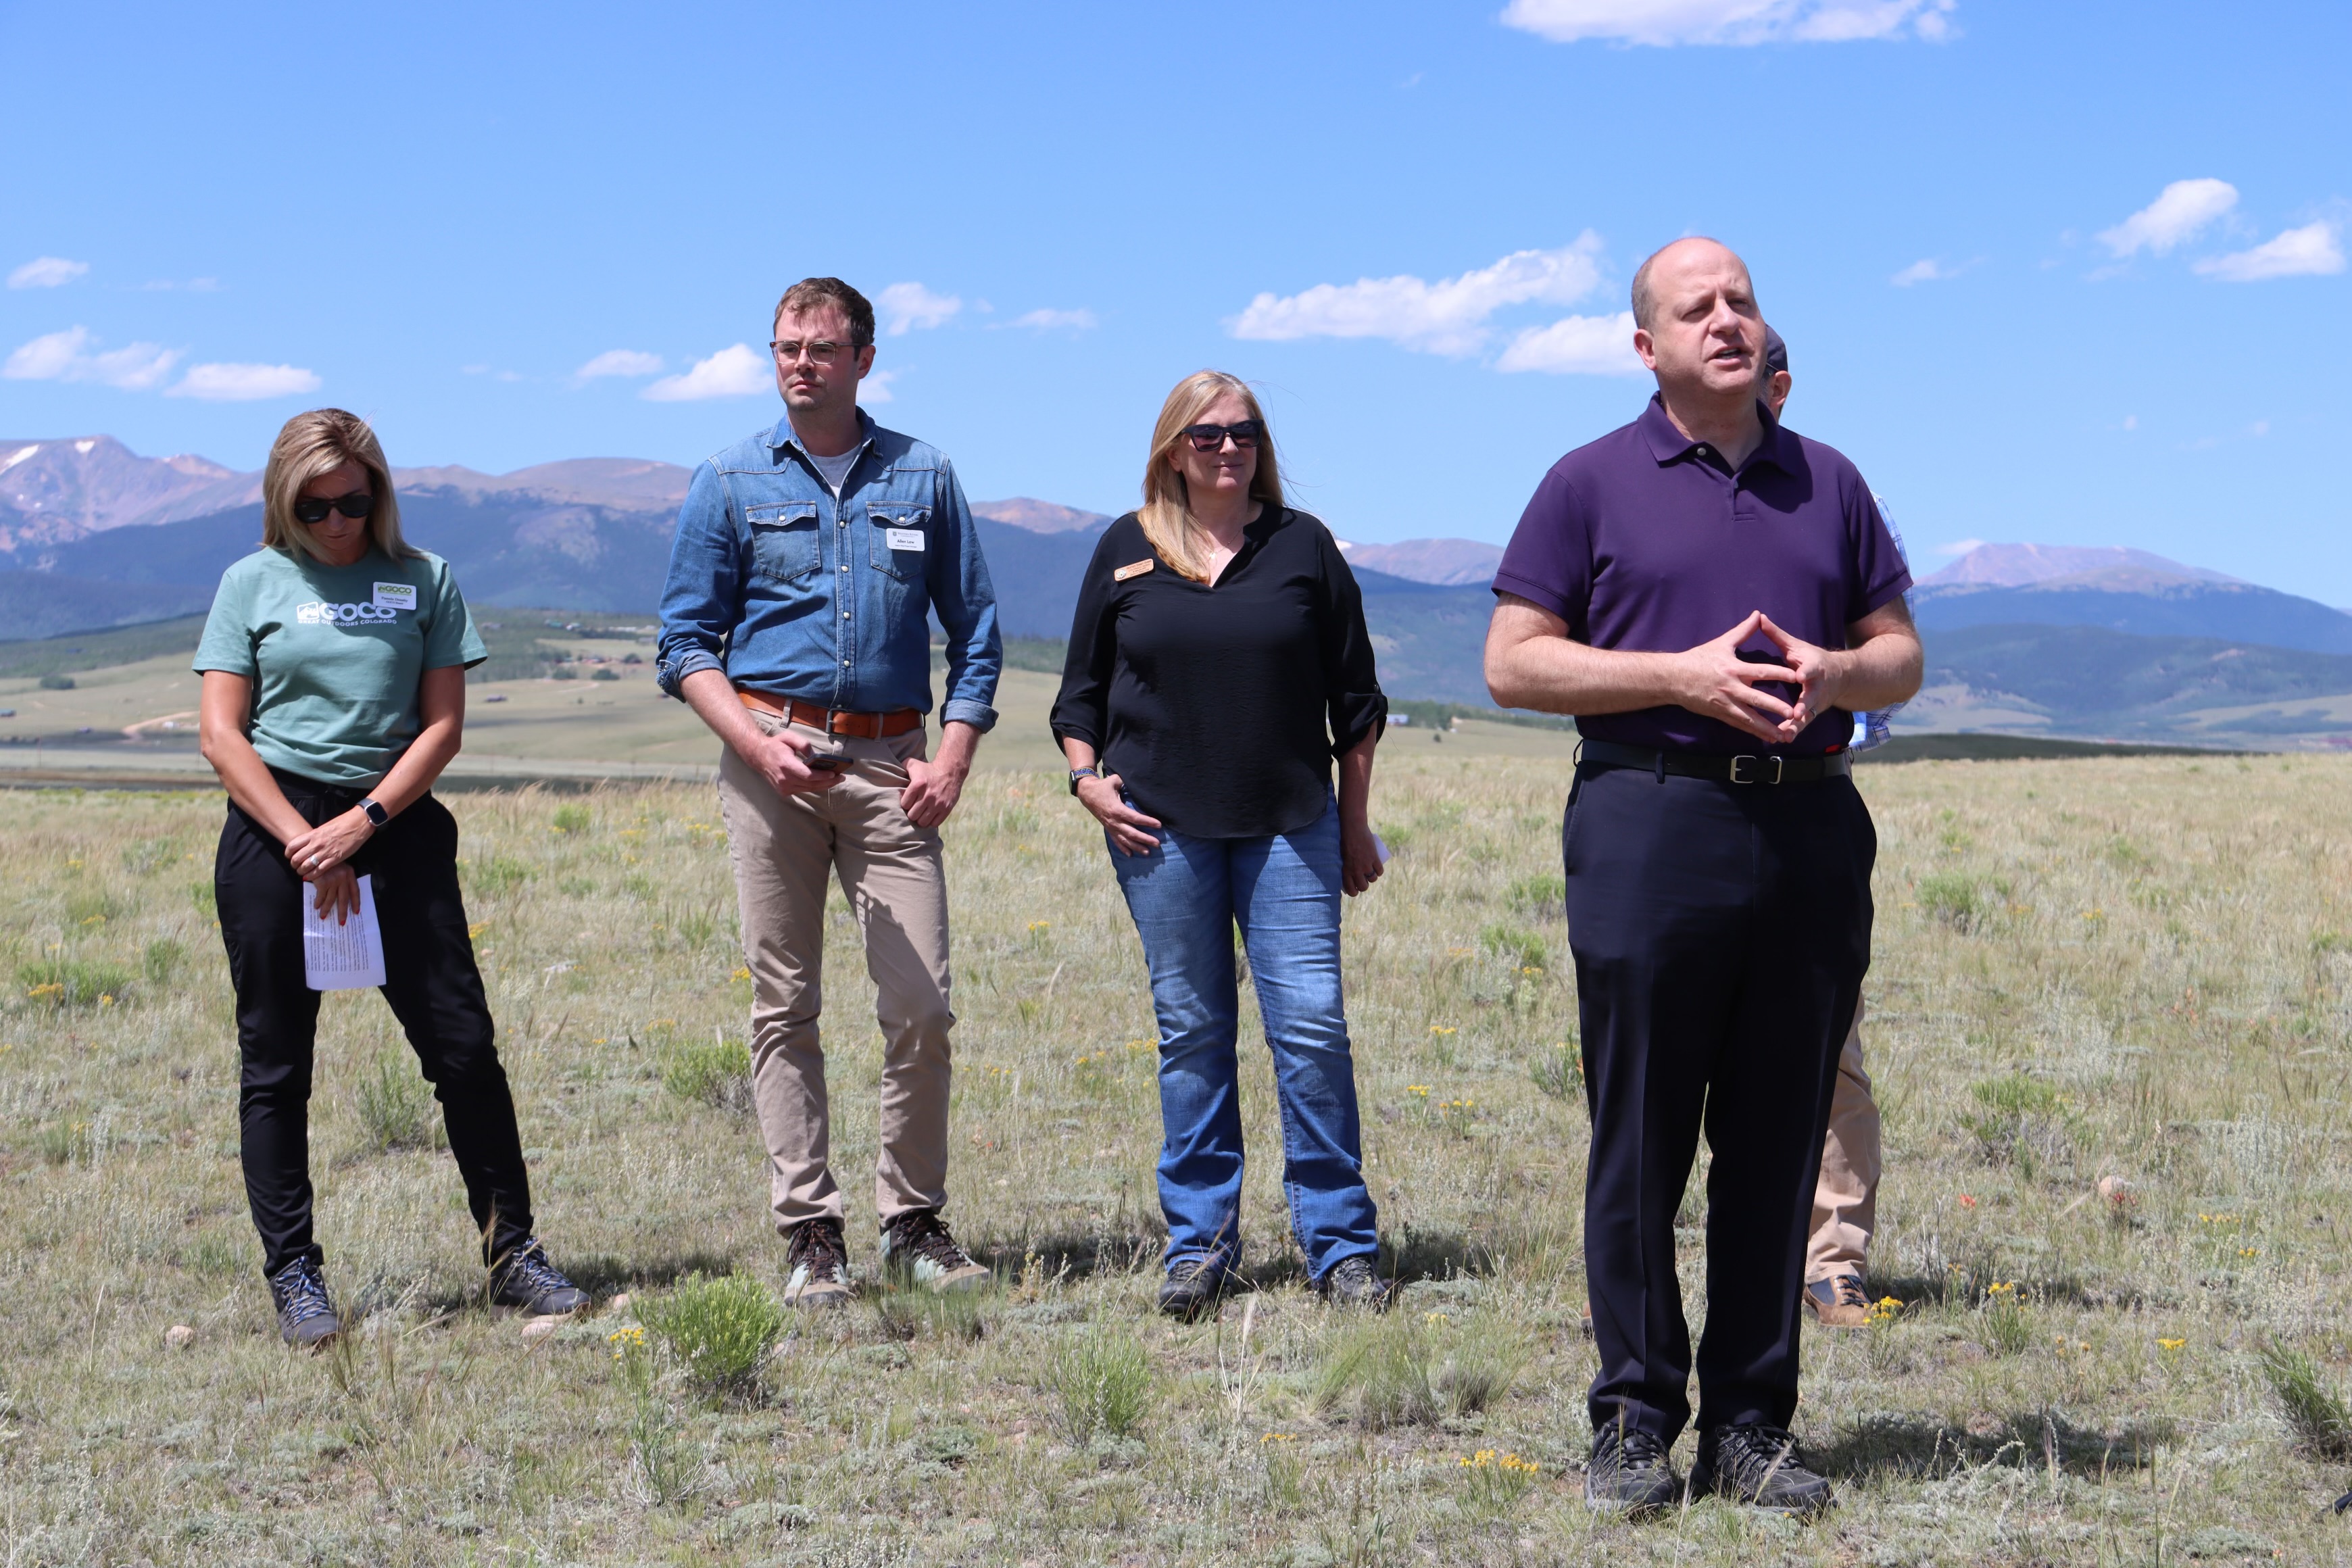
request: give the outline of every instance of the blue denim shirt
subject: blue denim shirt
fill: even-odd
[[[935,611],[947,637],[947,688],[940,719],[990,730],[1003,658],[992,586],[964,497],[947,458],[926,444],[880,426],[861,408],[862,446],[837,502],[792,432],[789,419],[717,454],[697,468],[680,514],[662,602],[656,678],[663,691],[676,698],[687,675],[719,668],[738,686],[845,711],[930,710],[929,619]]]

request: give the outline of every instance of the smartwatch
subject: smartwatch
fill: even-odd
[[[1098,778],[1102,776],[1097,766],[1090,765],[1086,767],[1071,769],[1068,773],[1069,790],[1073,796],[1076,795],[1080,780],[1086,778]]]
[[[357,805],[373,828],[381,829],[391,821],[391,814],[379,803],[370,796],[361,800]]]

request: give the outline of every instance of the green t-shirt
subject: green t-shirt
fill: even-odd
[[[265,763],[308,779],[338,785],[369,785],[384,774],[421,729],[417,699],[423,670],[480,663],[488,655],[446,561],[429,553],[394,562],[375,549],[351,567],[332,567],[299,552],[264,548],[233,563],[222,577],[193,666],[198,672],[220,670],[254,681],[250,739]]]

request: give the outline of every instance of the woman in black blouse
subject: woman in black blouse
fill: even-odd
[[[1243,1152],[1236,1076],[1238,1001],[1232,932],[1239,925],[1275,1061],[1285,1143],[1286,1202],[1316,1288],[1332,1301],[1383,1306],[1374,1206],[1361,1175],[1360,1122],[1340,976],[1340,903],[1381,877],[1382,852],[1367,821],[1373,754],[1387,717],[1356,584],[1332,536],[1318,520],[1284,506],[1274,450],[1257,400],[1238,378],[1205,370],[1184,379],[1167,398],[1154,432],[1140,510],[1117,519],[1101,537],[1082,587],[1052,726],[1069,763],[1072,792],[1101,823],[1148,960],[1160,1029],[1164,1142],[1158,1179],[1171,1237],[1160,1310],[1186,1319],[1213,1309],[1238,1260]]]

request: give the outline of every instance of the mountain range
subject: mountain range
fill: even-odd
[[[1916,727],[2305,743],[2352,726],[2352,616],[2307,599],[2132,549],[1982,543],[1916,584],[1911,603],[1930,650],[1929,683],[1905,722]],[[0,443],[0,640],[158,619],[204,609],[223,568],[258,542],[258,478],[193,457],[142,458],[109,437]],[[452,562],[471,599],[488,605],[643,613],[656,597],[688,468],[644,459],[589,458],[491,475],[456,466],[394,470],[407,533]],[[1497,546],[1459,538],[1344,545],[1361,587],[1386,685],[1395,696],[1486,705],[1481,655]],[[1108,515],[1028,497],[974,504],[1007,636],[1057,640],[1066,635],[1080,579]]]

